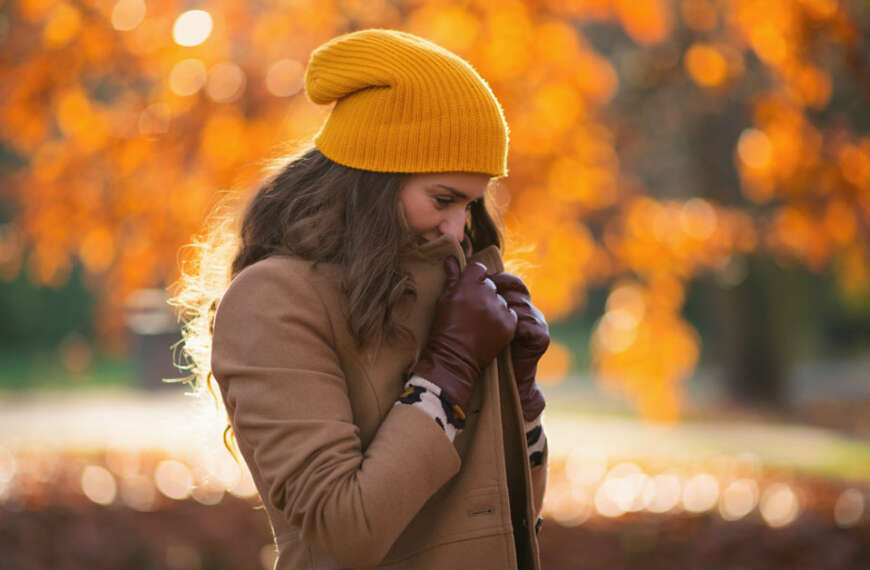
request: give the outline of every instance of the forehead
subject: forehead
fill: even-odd
[[[470,196],[479,197],[484,193],[491,179],[489,175],[482,173],[456,172],[447,172],[443,173],[426,173],[414,174],[409,177],[409,183],[422,186],[434,186],[441,185],[456,189]]]

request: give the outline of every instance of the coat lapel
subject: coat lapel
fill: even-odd
[[[467,429],[457,437],[456,445],[463,457],[463,467],[472,481],[479,481],[494,469],[507,471],[507,485],[504,508],[509,508],[513,525],[518,534],[517,553],[521,568],[532,568],[537,557],[537,544],[528,528],[528,521],[533,519],[531,476],[519,398],[508,345],[484,372],[470,402],[470,414],[478,418],[472,421],[479,425]],[[456,256],[462,270],[470,262],[479,262],[486,266],[488,274],[504,271],[500,248],[491,245],[467,257],[459,242],[453,236],[444,235],[422,245],[402,257],[400,266],[412,275],[417,289],[416,295],[396,307],[397,316],[415,335],[416,343],[414,347],[382,346],[369,352],[370,363],[365,367],[370,383],[375,389],[382,419],[402,389],[403,384],[427,341],[438,298],[442,292],[446,278],[444,259],[450,255]],[[490,430],[491,436],[487,446],[465,449],[476,429]],[[361,435],[366,445],[377,429],[378,422],[363,429]],[[459,481],[454,481],[454,485],[465,485]],[[495,466],[503,462],[503,469]],[[387,383],[386,378],[397,379]]]

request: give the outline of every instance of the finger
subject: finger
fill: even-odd
[[[514,328],[514,330],[516,330],[516,326],[518,322],[518,318],[517,313],[513,309],[509,308],[509,311],[512,316],[512,325]]]
[[[498,291],[508,302],[511,305],[524,305],[529,304],[529,297],[517,291],[511,290],[502,290],[504,289]]]
[[[490,275],[490,277],[495,283],[499,291],[515,291],[529,296],[529,292],[525,284],[518,276],[502,271]]]
[[[469,275],[466,279],[481,280],[486,276],[487,267],[479,262],[474,262],[469,264],[465,269],[465,274]]]
[[[460,274],[460,267],[459,262],[455,256],[447,256],[444,261],[444,265],[447,276],[445,287],[452,287],[459,280]]]
[[[495,284],[492,280],[488,278],[484,278],[482,282],[486,287],[490,288],[493,293],[497,293],[497,288]]]

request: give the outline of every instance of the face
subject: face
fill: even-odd
[[[447,173],[433,173],[413,174],[408,177],[399,193],[399,200],[409,226],[423,241],[431,241],[445,234],[452,234],[460,243],[464,238],[464,231],[471,203],[482,199],[491,177],[484,173],[451,172]]]

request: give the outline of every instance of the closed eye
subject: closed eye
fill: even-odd
[[[455,198],[439,196],[435,196],[434,199],[439,208],[445,208],[452,204],[456,202]],[[466,206],[465,210],[470,210],[473,204],[483,202],[479,199],[469,202]]]

